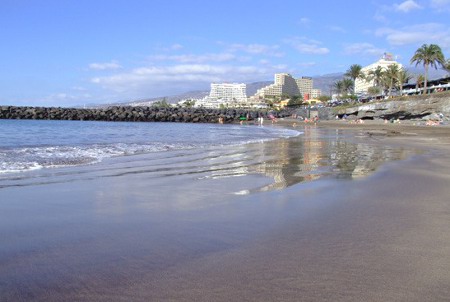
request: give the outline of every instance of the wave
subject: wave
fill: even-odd
[[[219,142],[221,140],[207,141],[194,141],[193,143],[179,142],[123,143],[80,145],[75,145],[69,146],[65,145],[37,146],[32,147],[8,148],[0,149],[0,174],[21,172],[41,169],[44,168],[53,168],[93,164],[100,162],[107,158],[168,151],[211,147],[215,147],[256,143],[282,138],[286,138],[300,135],[301,133],[297,131],[288,129],[274,128],[267,131],[264,136],[259,135],[254,138],[248,136],[239,138],[235,140],[226,140]],[[232,136],[232,132],[227,134]]]

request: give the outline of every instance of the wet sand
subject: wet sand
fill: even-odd
[[[173,183],[159,182],[143,174],[131,173],[118,177],[84,178],[76,181],[0,189],[0,301],[363,301],[450,301],[450,129],[446,127],[433,127],[371,123],[356,125],[332,121],[309,127],[328,127],[344,133],[349,141],[361,141],[373,145],[393,145],[406,149],[423,150],[406,160],[389,162],[369,176],[348,180],[326,178],[310,182],[299,182],[281,190],[261,191],[246,195],[214,194],[221,191],[212,180],[198,187],[185,178],[176,178]],[[230,177],[223,179],[220,185],[240,192],[243,179]],[[258,187],[268,183],[266,179],[253,174],[244,179]],[[205,190],[194,207],[185,204],[200,190]],[[186,191],[163,195],[175,186],[190,188]],[[163,207],[159,206],[167,197],[170,202]],[[210,196],[211,205],[205,202],[204,196]],[[284,125],[291,128],[291,121],[285,120]],[[296,128],[303,129],[304,125],[299,123]]]

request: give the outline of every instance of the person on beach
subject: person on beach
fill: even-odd
[[[271,118],[272,124],[277,122],[277,121],[274,115],[272,114],[269,115],[270,120]]]
[[[320,117],[316,116],[313,118],[314,124],[317,124],[319,120],[319,118]]]

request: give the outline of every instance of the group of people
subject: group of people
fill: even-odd
[[[307,119],[309,118],[305,118],[304,121],[306,123],[312,123],[317,124],[319,120],[319,118],[320,117],[316,116],[312,118]]]

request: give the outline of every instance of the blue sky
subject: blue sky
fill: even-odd
[[[446,58],[450,57],[450,0],[301,1],[235,0],[220,1],[202,0],[38,0],[0,0],[0,105],[65,106],[126,101],[161,96],[166,96],[197,89],[208,90],[211,82],[249,82],[271,80],[276,72],[288,72],[296,77],[321,75],[345,71],[352,64],[368,65],[379,59],[384,52],[392,52],[400,63],[407,65],[415,50],[425,43],[439,44]]]

